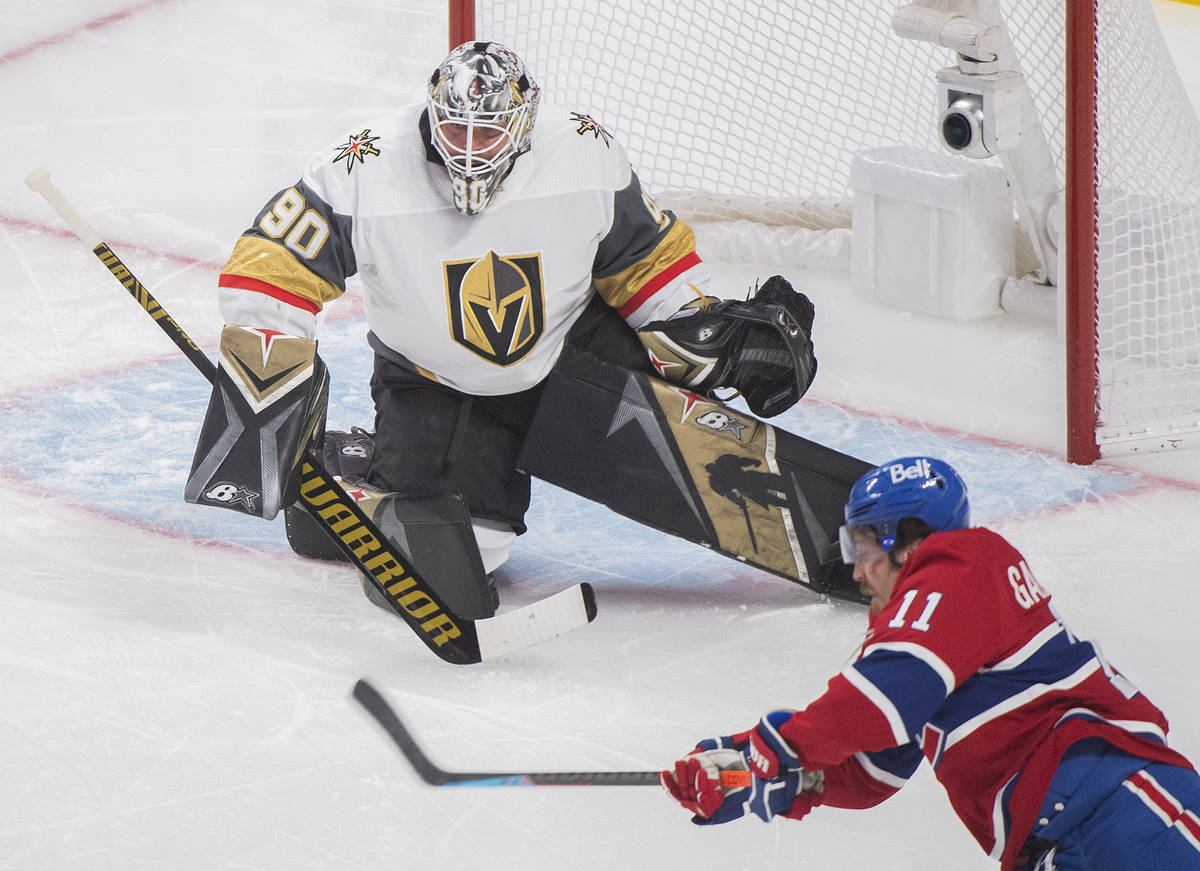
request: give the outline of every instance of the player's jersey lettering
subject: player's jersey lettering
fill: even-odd
[[[1038,583],[1024,560],[1017,565],[1010,565],[1007,569],[1007,576],[1016,601],[1022,608],[1027,610],[1033,607],[1039,602],[1047,598],[1047,593]]]
[[[932,592],[926,595],[924,607],[917,619],[912,623],[910,628],[927,633],[930,628],[930,620],[944,595],[939,592]],[[900,607],[894,618],[887,624],[889,628],[900,628],[906,626],[906,616],[918,594],[918,590],[910,590],[905,593]]]
[[[286,235],[282,242],[294,253],[303,259],[310,260],[318,255],[331,234],[329,224],[318,211],[308,208],[305,199],[294,186],[282,193],[260,218],[258,226],[269,238],[278,239]]]

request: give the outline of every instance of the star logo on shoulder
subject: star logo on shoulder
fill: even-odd
[[[586,114],[575,112],[570,113],[571,120],[579,124],[575,131],[581,136],[585,136],[589,132],[593,134],[594,138],[602,140],[606,146],[609,146],[612,139],[612,134],[592,117]]]
[[[377,136],[371,136],[371,129],[364,129],[360,134],[350,136],[348,141],[339,147],[339,152],[332,162],[346,161],[346,171],[349,175],[356,161],[364,164],[366,156],[380,156],[380,150],[372,144],[381,138]]]

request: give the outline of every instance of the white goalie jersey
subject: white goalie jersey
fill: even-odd
[[[238,241],[219,278],[221,310],[226,322],[314,338],[316,313],[345,291],[347,277],[360,277],[373,347],[443,385],[481,396],[526,390],[542,380],[557,360],[570,327],[596,292],[634,327],[668,316],[709,288],[708,271],[696,254],[692,229],[656,205],[642,189],[621,146],[589,116],[541,108],[530,152],[521,156],[484,213],[465,217],[453,207],[449,177],[429,143],[423,102],[368,124],[313,159],[297,183],[276,195]]]

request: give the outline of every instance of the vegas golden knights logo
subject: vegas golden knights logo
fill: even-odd
[[[539,255],[502,257],[490,251],[481,259],[443,263],[451,333],[456,341],[476,354],[500,366],[508,366],[521,360],[530,352],[544,331],[544,302],[541,264]]]

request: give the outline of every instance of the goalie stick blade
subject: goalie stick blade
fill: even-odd
[[[508,786],[598,786],[602,785],[633,786],[660,785],[659,773],[655,771],[549,772],[482,772],[448,771],[439,767],[425,754],[393,708],[374,686],[365,679],[359,679],[353,687],[353,696],[383,728],[424,782],[432,786],[462,786],[485,787]],[[731,787],[748,785],[748,772],[723,772],[722,784]]]
[[[580,583],[523,607],[474,622],[480,660],[484,661],[538,644],[591,622],[597,614],[594,592],[590,584]]]

